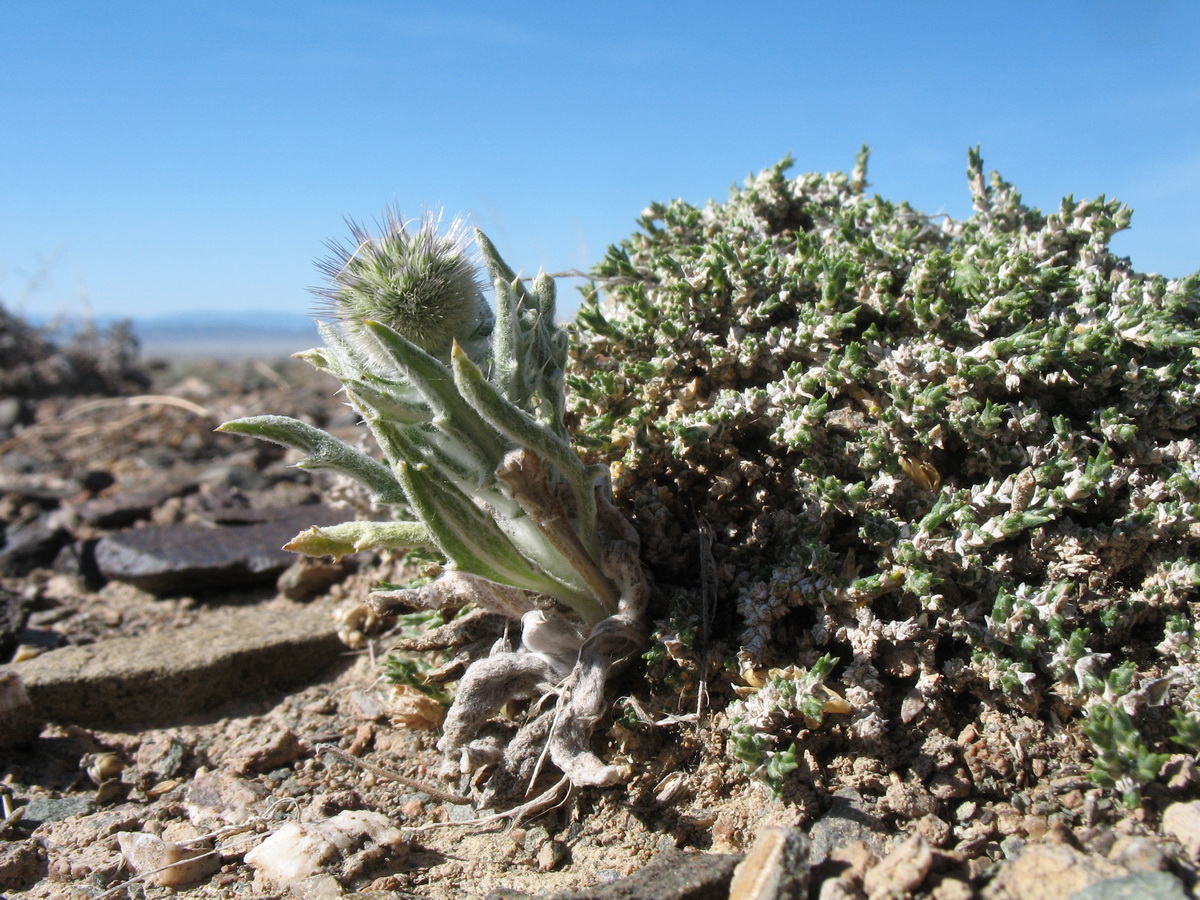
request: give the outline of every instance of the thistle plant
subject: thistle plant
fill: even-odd
[[[286,548],[306,554],[339,556],[369,549],[431,547],[442,553],[449,564],[440,578],[424,587],[376,592],[372,602],[382,610],[478,605],[522,622],[522,646],[498,651],[469,667],[458,688],[439,746],[465,767],[496,760],[491,744],[472,745],[482,725],[510,699],[555,693],[559,700],[525,725],[548,742],[550,759],[577,785],[608,785],[621,778],[618,768],[602,764],[589,747],[592,728],[603,710],[605,680],[612,665],[638,647],[647,590],[638,558],[638,535],[612,504],[606,466],[583,464],[572,448],[564,425],[566,337],[555,325],[555,284],[540,274],[529,289],[478,230],[473,235],[495,291],[496,313],[485,302],[477,266],[461,222],[440,233],[437,220],[427,217],[411,228],[390,211],[378,237],[353,224],[351,245],[330,244],[336,255],[322,265],[331,282],[320,293],[333,321],[319,326],[325,345],[296,355],[337,378],[383,454],[377,458],[296,419],[266,415],[226,422],[220,430],[270,440],[305,453],[300,468],[333,470],[364,485],[395,519],[353,522],[302,532]],[[509,767],[528,769],[527,760],[519,757]]]

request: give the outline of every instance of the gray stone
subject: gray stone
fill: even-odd
[[[738,854],[691,853],[678,850],[672,850],[660,854],[639,871],[625,878],[579,890],[542,895],[537,900],[727,900],[734,869],[741,858]],[[498,892],[489,895],[489,900],[520,896],[510,891]]]
[[[0,661],[7,661],[12,655],[17,646],[29,616],[29,607],[27,602],[20,596],[0,586]]]
[[[191,483],[165,484],[156,487],[119,491],[113,494],[90,498],[74,505],[74,510],[80,522],[93,527],[107,529],[123,528],[139,520],[148,519],[155,508],[173,496],[179,496],[191,489]]]
[[[830,810],[809,829],[810,848],[809,854],[812,865],[818,865],[828,858],[831,852],[853,841],[862,840],[880,856],[887,851],[887,829],[882,820],[868,811],[862,796],[850,788],[844,788],[835,793]]]
[[[1175,876],[1165,872],[1142,871],[1120,877],[1103,880],[1078,891],[1071,895],[1070,900],[1188,900],[1189,895],[1181,883]]]
[[[51,521],[49,516],[43,515],[28,522],[10,525],[4,535],[4,544],[0,552],[0,575],[14,577],[26,576],[34,569],[52,563],[62,546],[69,542],[71,536],[66,529]]]
[[[318,505],[238,511],[235,517],[222,510],[222,525],[191,522],[133,528],[103,538],[96,547],[95,559],[106,578],[127,582],[155,595],[194,594],[218,589],[272,583],[295,559],[295,555],[280,548],[298,533],[312,525],[325,526],[345,521],[349,513]]]
[[[90,796],[72,796],[59,798],[35,798],[25,805],[23,814],[20,821],[21,827],[28,830],[48,822],[56,822],[78,815],[88,815],[96,811],[96,804]]]
[[[204,712],[230,700],[293,687],[311,680],[336,659],[342,647],[336,635],[336,624],[327,613],[306,608],[259,606],[211,610],[199,622],[185,628],[56,649],[12,666],[21,674],[37,715],[51,721],[103,728],[176,721],[191,714]]]

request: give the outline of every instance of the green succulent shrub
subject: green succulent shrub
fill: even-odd
[[[1200,581],[1200,274],[1177,280],[1139,272],[1108,249],[1111,236],[1130,225],[1130,211],[1112,199],[1066,200],[1050,214],[1032,208],[972,150],[967,171],[975,213],[961,222],[867,194],[865,147],[852,174],[786,176],[790,159],[751,178],[722,204],[654,203],[642,214],[637,232],[607,252],[571,330],[568,421],[595,460],[611,463],[617,500],[640,532],[644,560],[662,581],[700,588],[701,522],[710,525],[717,603],[733,632],[715,635],[748,677],[774,666],[812,667],[829,653],[841,661],[829,676],[853,710],[843,732],[850,752],[897,745],[901,734],[923,735],[910,757],[962,762],[946,745],[982,708],[1023,722],[1086,721],[1100,781],[1128,793],[1155,776],[1165,750],[1200,747],[1200,665],[1195,653]],[[767,717],[749,734],[744,706],[732,709],[732,752],[754,769],[785,749],[794,715]]]

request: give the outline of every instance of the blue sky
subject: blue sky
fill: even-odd
[[[860,143],[871,145],[870,189],[933,213],[969,214],[965,153],[972,144],[1036,206],[1056,207],[1061,196],[1116,196],[1134,208],[1133,228],[1113,243],[1137,268],[1176,277],[1200,269],[1200,3],[1193,2],[768,2],[526,3],[276,0],[44,1],[6,4],[0,42],[0,300],[28,316],[92,313],[139,317],[182,311],[309,311],[325,240],[345,236],[344,216],[372,222],[388,203],[415,217],[430,206],[472,218],[517,269],[587,268],[631,229],[650,200],[724,198],[730,185],[792,153],[797,171],[849,169]]]

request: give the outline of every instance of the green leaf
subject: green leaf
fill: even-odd
[[[452,351],[452,367],[458,391],[489,424],[516,444],[526,447],[556,466],[571,488],[576,505],[576,516],[581,540],[594,559],[598,559],[598,540],[595,530],[596,515],[595,486],[597,478],[603,470],[585,466],[566,440],[553,433],[503,397],[460,348],[456,345]]]
[[[542,593],[560,600],[580,614],[587,622],[594,623],[608,616],[608,611],[586,590],[565,584],[547,574],[528,560],[499,527],[494,519],[454,486],[430,477],[423,467],[400,463],[397,467],[397,474],[413,506],[441,551],[461,570],[501,584]]]
[[[453,375],[444,364],[383,323],[367,320],[362,325],[376,340],[379,347],[400,369],[422,395],[434,414],[433,424],[478,459],[483,467],[494,470],[506,449],[479,415],[459,394],[455,387]]]
[[[420,547],[431,548],[435,546],[425,526],[417,522],[376,522],[354,521],[326,527],[314,526],[294,537],[283,549],[309,556],[332,556],[339,558],[345,555],[372,549],[410,549]]]
[[[289,417],[270,415],[240,418],[224,423],[215,430],[220,432],[246,435],[276,443],[308,454],[297,466],[306,469],[328,469],[345,474],[365,485],[385,504],[403,504],[406,496],[393,474],[381,463],[369,457],[342,441],[311,425]]]

